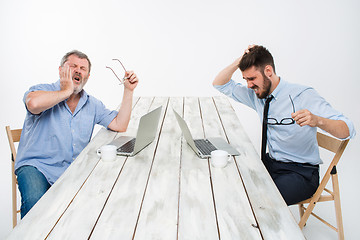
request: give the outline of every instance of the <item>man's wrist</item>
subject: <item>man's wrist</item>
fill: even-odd
[[[129,89],[125,87],[124,90],[124,94],[131,94],[132,95],[134,91],[134,89]]]
[[[233,65],[234,65],[237,69],[239,65],[242,57],[238,58],[234,61]]]
[[[59,93],[59,97],[64,100],[70,97],[73,92],[73,90],[72,90],[68,88],[69,89],[62,89],[57,93]]]
[[[323,128],[324,126],[324,118],[320,117],[315,115],[316,119],[316,127]]]

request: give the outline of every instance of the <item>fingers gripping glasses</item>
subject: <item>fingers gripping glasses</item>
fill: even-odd
[[[120,85],[125,83],[123,82],[128,79],[130,78],[126,77],[125,76],[127,71],[124,66],[119,59],[111,59],[117,61],[121,64],[121,65],[125,72],[124,76],[121,78],[119,78],[117,74],[115,72],[111,67],[106,66],[106,68],[110,69],[114,74],[116,78],[120,81]]]

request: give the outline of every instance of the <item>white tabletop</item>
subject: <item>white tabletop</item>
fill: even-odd
[[[179,98],[151,97],[135,98],[131,121],[126,133],[118,133],[102,129],[98,133],[67,170],[21,221],[7,239],[167,239],[275,239],[305,239],[290,211],[281,197],[244,130],[227,98],[223,97],[206,97],[202,98],[192,97]],[[127,157],[118,156],[115,162],[104,162],[96,155],[96,149],[121,135],[135,136],[140,117],[159,106],[163,106],[157,136],[153,142],[134,157]],[[194,138],[215,137],[221,136],[241,152],[224,168],[213,168],[208,159],[199,159],[183,138],[172,108],[182,115],[187,123]]]

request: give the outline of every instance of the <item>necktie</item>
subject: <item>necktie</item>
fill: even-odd
[[[263,161],[265,160],[266,149],[267,139],[267,122],[269,106],[270,101],[274,98],[273,97],[271,94],[266,100],[265,103],[263,117],[262,135],[261,155],[262,162]]]

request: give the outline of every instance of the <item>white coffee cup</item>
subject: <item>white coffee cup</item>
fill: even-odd
[[[226,166],[227,164],[231,159],[231,155],[227,154],[229,153],[223,150],[215,150],[211,152],[211,162],[212,166],[218,168],[222,168]]]
[[[117,147],[113,145],[104,145],[99,149],[97,150],[97,154],[100,156],[103,161],[114,161],[116,159],[117,155]]]

